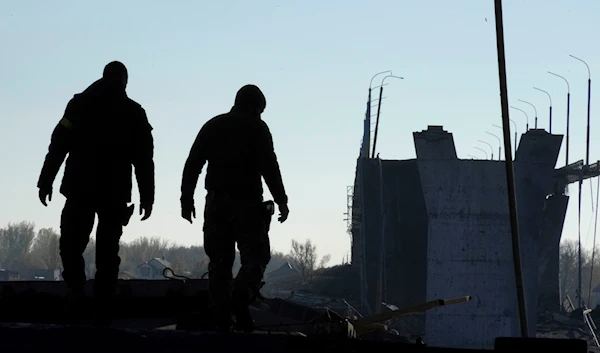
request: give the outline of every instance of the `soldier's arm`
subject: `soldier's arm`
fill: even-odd
[[[139,119],[140,124],[136,127],[135,132],[134,150],[132,163],[135,169],[135,173],[140,195],[140,202],[141,206],[152,206],[154,202],[155,192],[155,166],[153,158],[154,156],[154,142],[152,132],[153,128],[148,121],[146,113],[144,109],[139,107]]]
[[[190,150],[187,160],[186,160],[182,176],[181,193],[181,199],[182,203],[190,203],[193,199],[199,176],[208,158],[208,147],[209,143],[208,139],[209,135],[210,124],[206,123],[199,132]]]
[[[286,205],[288,200],[283,183],[279,165],[275,151],[271,134],[267,124],[261,121],[260,130],[261,135],[260,138],[260,150],[261,156],[259,157],[261,173],[270,191],[274,198],[275,203],[279,205]]]
[[[50,190],[61,166],[70,150],[72,144],[73,134],[73,126],[72,121],[75,114],[75,104],[72,99],[67,105],[63,117],[55,127],[51,136],[51,140],[40,175],[38,180],[37,187],[43,190]]]

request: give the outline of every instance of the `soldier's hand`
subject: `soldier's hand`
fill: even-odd
[[[44,189],[40,188],[39,191],[38,195],[41,202],[44,206],[47,206],[47,203],[46,198],[48,198],[48,202],[50,202],[52,198],[52,188],[48,189]]]
[[[183,218],[188,221],[189,221],[191,225],[193,223],[192,219],[196,217],[195,207],[192,205],[185,205],[187,206],[182,205],[182,209],[181,213],[182,217]]]
[[[289,209],[286,203],[283,205],[278,205],[280,213],[278,220],[281,223],[285,222],[287,220],[289,213]]]
[[[153,207],[152,205],[142,205],[144,204],[140,205],[140,215],[144,214],[141,220],[141,221],[145,221],[146,220],[150,217],[152,213]]]

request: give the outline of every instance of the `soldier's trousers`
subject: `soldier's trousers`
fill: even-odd
[[[254,301],[259,290],[263,275],[270,258],[270,247],[262,203],[230,198],[226,195],[208,191],[204,213],[204,247],[209,260],[209,292],[211,305],[218,314],[223,314],[230,311],[232,290],[236,295],[237,300],[246,301],[238,304],[250,304]],[[232,269],[235,258],[235,246],[236,242],[240,253],[241,268],[234,281],[232,278]]]
[[[63,209],[61,219],[60,255],[63,263],[63,278],[70,289],[75,290],[81,290],[86,282],[85,265],[83,254],[88,244],[95,220],[96,213],[98,217],[98,224],[96,232],[96,257],[95,261],[96,271],[94,282],[94,296],[99,299],[110,299],[115,295],[120,262],[119,251],[119,242],[123,229],[123,218],[127,207],[126,203],[110,203],[106,202],[94,203],[76,198],[68,198]]]

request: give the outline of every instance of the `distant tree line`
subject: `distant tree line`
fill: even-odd
[[[567,295],[571,298],[573,304],[577,305],[578,295],[578,244],[576,240],[562,241],[560,248],[559,269],[559,275],[561,300],[565,299]],[[582,249],[581,259],[582,269],[582,297],[586,303],[590,303],[589,291],[591,282],[592,292],[600,283],[600,247],[596,247],[592,274],[592,249]]]
[[[53,228],[42,228],[36,232],[34,223],[25,221],[18,223],[11,223],[0,229],[0,268],[24,273],[30,269],[61,269],[61,260],[59,254],[59,235]],[[135,273],[136,268],[141,264],[155,257],[164,258],[170,262],[175,273],[185,275],[191,278],[200,278],[208,269],[208,259],[202,246],[181,246],[156,237],[140,237],[130,242],[120,244],[121,272]],[[272,252],[272,258],[267,268],[267,273],[289,262],[298,270],[305,281],[311,282],[318,270],[325,267],[331,258],[328,254],[319,258],[316,247],[309,239],[304,242],[292,241],[291,251],[287,254],[275,251]],[[578,256],[577,241],[563,241],[560,246],[559,267],[560,294],[562,300],[568,295],[576,304],[578,280]],[[582,250],[582,284],[584,301],[589,302],[588,294],[590,281],[593,289],[600,284],[600,248],[597,248],[594,264],[594,272],[592,276],[592,251],[588,249]],[[84,253],[88,278],[93,278],[95,271],[95,240],[91,239]],[[237,273],[240,266],[238,255],[232,272]]]
[[[0,269],[4,269],[24,273],[30,269],[60,269],[62,265],[59,253],[59,233],[51,228],[42,228],[36,232],[34,222],[23,221],[19,223],[10,223],[0,230]],[[138,266],[156,257],[163,258],[171,263],[172,270],[179,275],[184,275],[191,278],[200,278],[208,270],[208,259],[202,246],[181,246],[157,237],[140,237],[128,243],[121,242],[119,254],[121,258],[120,272],[125,273],[134,273]],[[280,267],[289,261],[299,272],[305,280],[311,281],[316,271],[325,266],[329,262],[330,256],[326,255],[319,260],[316,247],[309,239],[302,244],[292,239],[292,250],[288,254],[272,251],[271,260],[267,268],[267,273]],[[92,237],[84,253],[84,257],[86,261],[86,273],[89,278],[93,278],[95,271],[95,255],[96,243]],[[241,264],[237,253],[233,273],[237,273]]]

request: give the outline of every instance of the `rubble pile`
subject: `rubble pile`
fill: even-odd
[[[536,337],[541,338],[570,339],[581,339],[587,341],[588,346],[592,347],[596,346],[589,328],[584,320],[583,313],[583,309],[576,309],[569,313],[567,312],[550,312],[546,311],[538,313],[537,330]],[[600,310],[595,314],[598,315],[598,319],[592,315],[595,321],[600,320]]]
[[[412,342],[416,342],[420,338],[425,338],[425,313],[416,313],[414,314],[408,315],[392,320],[389,326],[391,330],[396,330],[400,336],[404,337],[407,341]]]

